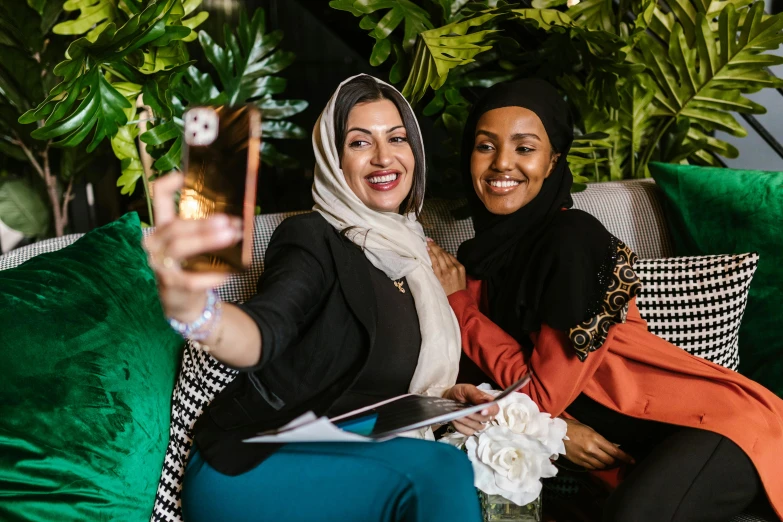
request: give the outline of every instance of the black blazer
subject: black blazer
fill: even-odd
[[[246,444],[241,441],[262,431],[277,428],[310,409],[320,416],[353,384],[364,365],[375,340],[377,307],[370,277],[369,262],[361,250],[337,231],[317,212],[287,218],[276,230],[270,242],[265,259],[265,270],[259,281],[257,294],[240,307],[258,323],[262,338],[262,359],[256,367],[242,369],[237,378],[219,393],[199,418],[194,427],[194,441],[202,455],[212,467],[223,474],[238,475],[253,468],[278,447],[270,444]]]

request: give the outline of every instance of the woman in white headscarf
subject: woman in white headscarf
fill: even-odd
[[[215,520],[478,520],[479,514],[470,466],[463,454],[445,445],[404,438],[378,444],[292,444],[281,447],[241,443],[251,435],[281,426],[306,411],[333,416],[406,393],[435,395],[478,404],[490,398],[471,385],[455,384],[461,351],[459,328],[442,287],[433,271],[422,228],[417,219],[424,197],[425,165],[420,131],[410,106],[396,89],[370,76],[361,75],[342,82],[316,123],[313,136],[316,165],[313,192],[315,212],[287,219],[276,229],[268,248],[257,294],[243,305],[222,304],[222,312],[198,323],[216,303],[212,289],[224,280],[219,274],[192,274],[181,270],[179,261],[198,253],[220,249],[238,240],[241,225],[223,216],[192,222],[176,220],[170,198],[182,183],[178,175],[162,179],[156,184],[155,219],[159,226],[146,245],[158,277],[162,302],[168,318],[189,325],[188,333],[221,362],[241,370],[240,376],[215,398],[194,426],[194,449],[184,477],[183,510],[188,522]],[[470,434],[497,411],[487,410],[454,424],[458,430]]]

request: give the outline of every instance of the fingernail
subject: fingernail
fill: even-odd
[[[481,415],[487,416],[488,414],[489,416],[489,410],[487,409],[481,411]]]
[[[428,243],[433,242],[433,239],[429,237],[427,237],[426,240]]]

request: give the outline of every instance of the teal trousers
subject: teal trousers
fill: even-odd
[[[228,476],[218,473],[203,460],[198,452],[194,452],[185,472],[182,495],[183,514],[185,522],[258,522],[262,521],[289,522],[387,522],[397,521],[412,522],[479,522],[481,518],[471,466],[465,454],[446,444],[401,438],[382,443],[315,443],[287,445],[250,471],[238,476]]]

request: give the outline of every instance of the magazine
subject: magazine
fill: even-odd
[[[387,440],[404,433],[434,425],[447,423],[481,411],[520,389],[529,382],[530,377],[527,375],[507,388],[490,402],[476,405],[465,404],[449,399],[408,394],[389,399],[333,418],[319,417],[310,412],[299,417],[288,424],[274,431],[262,433],[244,441],[250,443],[334,442],[370,442]]]

